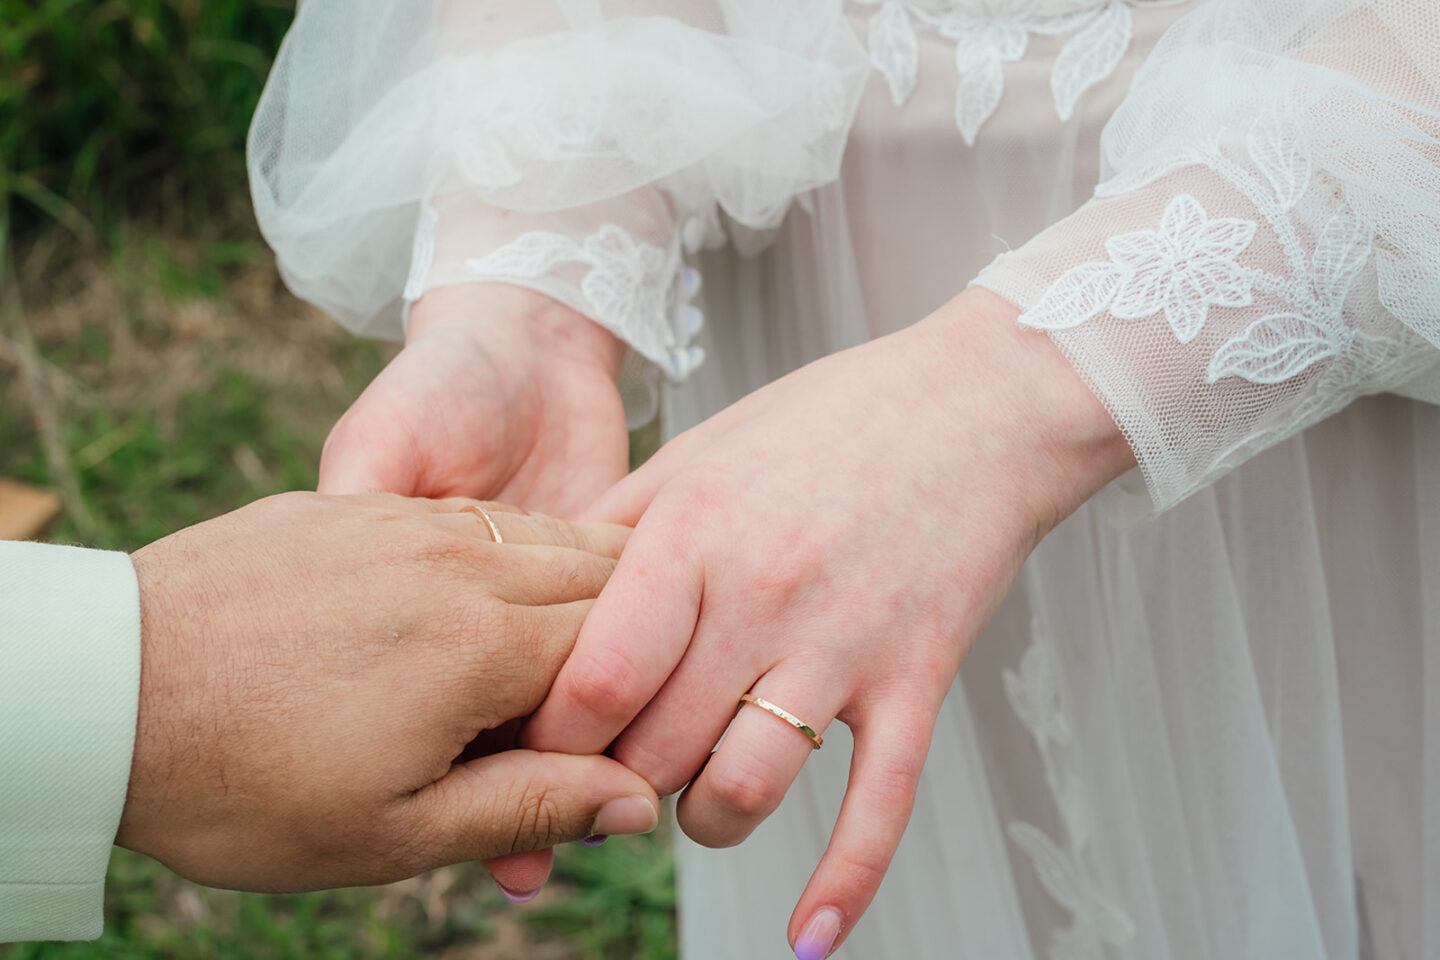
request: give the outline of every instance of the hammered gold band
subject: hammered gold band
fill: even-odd
[[[503,544],[504,540],[496,524],[487,512],[481,507],[474,505],[468,505],[461,508],[459,512],[472,514],[479,518],[486,526],[495,544]]]
[[[765,699],[746,693],[739,698],[741,704],[751,704],[769,712],[794,727],[811,741],[814,750],[819,750],[823,744],[823,737],[811,726],[777,705]]]

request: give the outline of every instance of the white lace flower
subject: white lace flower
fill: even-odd
[[[1162,311],[1180,343],[1190,343],[1203,328],[1210,306],[1242,307],[1252,304],[1252,289],[1245,269],[1236,262],[1252,241],[1256,230],[1255,222],[1232,218],[1209,218],[1199,202],[1188,194],[1177,195],[1167,207],[1158,231],[1139,231],[1110,238],[1105,245],[1112,262],[1122,269],[1122,278],[1109,310],[1117,319],[1136,320],[1150,317]]]
[[[1066,329],[1084,323],[1107,310],[1118,319],[1139,321],[1162,312],[1180,343],[1190,343],[1204,326],[1210,306],[1249,306],[1252,301],[1251,274],[1236,261],[1254,238],[1257,226],[1253,221],[1229,218],[1210,218],[1195,197],[1182,193],[1170,201],[1158,230],[1147,230],[1111,237],[1105,245],[1111,260],[1084,263],[1064,273],[1020,319],[1023,324],[1049,330]]]
[[[956,124],[967,144],[973,145],[981,127],[996,112],[1003,95],[1005,65],[1024,58],[1031,34],[1068,38],[1053,63],[1051,83],[1056,111],[1061,120],[1069,120],[1081,95],[1113,73],[1131,44],[1133,29],[1131,7],[1146,0],[995,0],[991,2],[946,5],[905,0],[855,0],[859,4],[880,6],[868,24],[868,44],[873,64],[885,79],[896,106],[904,104],[917,84],[919,56],[918,24],[956,42],[955,61],[959,76],[955,108]],[[1176,0],[1147,0],[1170,4]]]
[[[703,362],[704,351],[686,345],[702,326],[704,317],[690,302],[701,283],[697,272],[682,265],[676,240],[670,250],[639,240],[617,224],[604,224],[581,241],[550,231],[528,231],[485,256],[466,260],[466,271],[472,279],[516,283],[531,286],[577,308],[626,341],[678,383]]]
[[[650,316],[663,315],[665,295],[669,285],[662,276],[666,269],[667,254],[661,248],[636,240],[627,231],[613,224],[606,224],[585,239],[582,254],[591,267],[582,280],[581,289],[602,322],[615,322],[634,315]]]

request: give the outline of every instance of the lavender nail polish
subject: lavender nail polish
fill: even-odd
[[[502,893],[510,902],[519,904],[529,902],[535,899],[540,894],[540,887],[530,891],[519,892],[511,890],[497,883],[498,886]]]
[[[604,843],[608,838],[608,834],[595,834],[586,838],[581,841],[582,845],[589,847],[597,847]]]
[[[841,930],[842,918],[839,910],[833,907],[824,907],[814,913],[803,928],[794,945],[794,952],[797,960],[824,960],[833,948]]]

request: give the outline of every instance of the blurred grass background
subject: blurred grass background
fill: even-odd
[[[285,292],[250,216],[243,155],[245,133],[271,59],[294,12],[290,0],[0,0],[0,475],[54,488],[67,506],[52,539],[127,550],[271,492],[313,486],[320,447],[331,424],[393,353],[394,347],[357,340]],[[270,960],[436,957],[446,960],[597,960],[675,957],[673,865],[663,835],[562,850],[547,893],[525,908],[508,905],[477,866],[462,865],[382,888],[272,898],[209,890],[184,882],[149,860],[118,850],[111,861],[106,936],[100,943],[0,945],[0,960],[204,958]]]

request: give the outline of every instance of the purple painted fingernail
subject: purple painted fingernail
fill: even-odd
[[[514,891],[496,882],[503,895],[511,902],[519,904],[529,902],[535,899],[540,894],[540,887],[530,891],[519,892]]]
[[[582,845],[589,847],[597,847],[604,843],[608,838],[608,834],[595,834],[585,838],[581,841]]]
[[[830,953],[841,930],[842,918],[840,911],[833,907],[824,907],[813,914],[797,938],[794,949],[797,960],[823,960]]]

